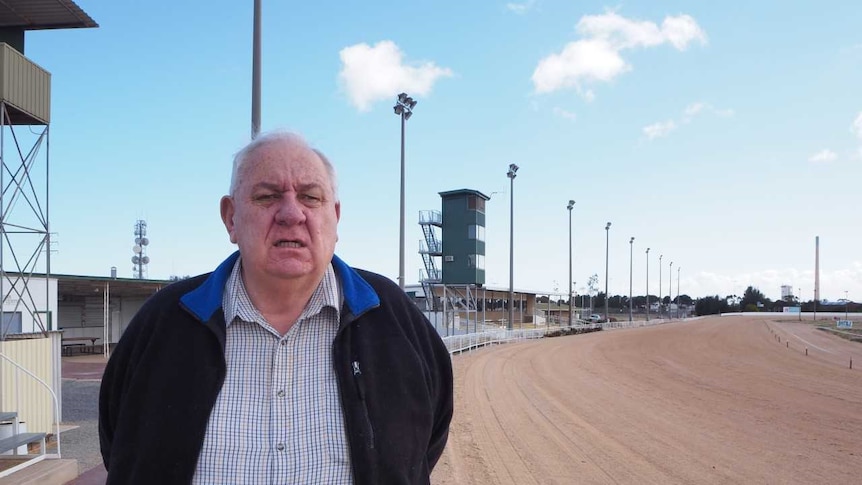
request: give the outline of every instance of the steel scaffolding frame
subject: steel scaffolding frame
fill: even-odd
[[[43,319],[49,310],[48,302],[49,296],[51,241],[49,218],[49,125],[21,124],[14,121],[10,112],[18,112],[17,108],[8,104],[5,100],[0,100],[0,189],[0,298],[0,340],[5,339],[12,321],[6,314],[22,311],[30,315],[35,324],[42,333],[51,330],[53,318]],[[37,303],[31,290],[34,284],[44,280],[45,290],[45,301]],[[44,160],[44,179],[40,179],[40,172],[35,171]],[[44,269],[38,272],[41,262]]]

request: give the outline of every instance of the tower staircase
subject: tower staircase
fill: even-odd
[[[442,215],[440,211],[430,210],[420,211],[419,223],[423,232],[424,240],[420,242],[420,253],[423,259],[424,269],[420,279],[426,298],[426,310],[435,312],[440,310],[440,304],[434,293],[434,286],[442,282],[442,271],[437,265],[436,258],[443,256],[442,242],[436,231],[442,229]]]

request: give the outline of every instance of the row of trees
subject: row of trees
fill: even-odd
[[[785,307],[801,307],[802,312],[810,312],[815,311],[815,302],[811,300],[802,303],[798,297],[790,296],[784,299],[773,301],[765,296],[761,291],[749,285],[741,298],[736,295],[730,295],[723,297],[716,295],[698,299],[695,308],[695,314],[700,315],[706,315],[733,312],[783,312]],[[836,305],[832,304],[828,305],[818,304],[816,309],[822,311],[835,311],[862,312],[862,304],[851,302],[843,302]]]
[[[629,309],[629,297],[626,295],[612,295],[608,301],[608,307],[616,309]],[[575,305],[580,308],[586,308],[590,307],[590,295],[577,295],[574,301]],[[605,292],[598,292],[592,299],[592,308],[604,308],[605,302]],[[633,307],[637,309],[645,309],[647,301],[647,296],[632,296]],[[693,299],[688,295],[684,294],[679,296],[679,304],[686,306],[692,305]],[[672,303],[677,303],[677,296],[672,299],[666,295],[660,302],[664,305],[669,305]],[[560,298],[551,301],[562,306],[568,306],[568,299]],[[649,304],[654,305],[660,301],[657,295],[649,295]],[[549,297],[540,295],[537,299],[537,303],[548,303]]]
[[[773,301],[767,297],[757,288],[749,286],[741,297],[734,294],[722,297],[717,295],[700,298],[695,301],[690,296],[685,294],[672,298],[664,295],[660,303],[666,307],[672,304],[678,304],[687,307],[694,305],[696,315],[705,315],[735,312],[783,312],[785,307],[796,307],[801,306],[802,312],[811,312],[815,310],[815,305],[813,299],[802,303],[798,297],[788,297],[784,299]],[[605,292],[594,292],[592,298],[588,295],[577,295],[574,302],[577,307],[582,308],[603,309],[605,305]],[[846,302],[828,305],[818,304],[816,309],[820,311],[837,311],[862,312],[862,303]],[[629,299],[627,295],[612,295],[608,301],[608,307],[618,311],[628,310],[629,306]],[[640,295],[632,297],[632,305],[638,312],[645,311],[648,297]],[[659,300],[657,295],[649,295],[649,304],[654,307]],[[562,306],[568,306],[568,300],[563,298],[553,301]],[[538,303],[545,303],[549,302],[549,297],[545,296],[536,298]]]

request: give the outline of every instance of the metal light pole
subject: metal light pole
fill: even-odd
[[[650,304],[649,291],[649,254],[650,248],[647,248],[646,251],[646,321],[649,321]]]
[[[417,102],[410,97],[405,93],[400,93],[397,98],[396,105],[393,107],[395,114],[400,116],[401,120],[400,187],[400,212],[399,257],[399,274],[398,279],[400,288],[403,290],[405,286],[405,226],[406,222],[405,207],[405,130],[406,122],[412,115],[412,111]]]
[[[509,169],[507,173],[507,177],[510,178],[510,253],[509,264],[510,268],[509,275],[509,304],[508,327],[509,331],[513,329],[514,310],[513,269],[513,196],[513,183],[519,168],[516,164],[513,163],[509,165]]]
[[[630,242],[630,283],[629,306],[629,322],[633,322],[633,303],[632,299],[633,277],[633,243],[635,239],[634,237],[631,237]]]
[[[659,260],[659,270],[658,268],[660,280],[659,281],[659,288],[658,295],[659,299],[658,312],[658,316],[660,320],[661,318],[662,300],[662,292],[661,288],[662,286],[662,282],[661,278],[662,278],[661,264],[663,256],[664,255],[660,255]]]
[[[677,296],[676,300],[677,308],[677,318],[679,318],[680,312],[680,285],[679,280],[681,267],[678,267]]]
[[[848,296],[848,292],[849,291],[845,290],[845,320],[847,320],[849,319],[848,315],[849,301]]]
[[[572,267],[572,210],[575,204],[575,200],[569,200],[568,203],[567,208],[569,215],[569,293],[569,307],[568,326],[571,327],[573,323],[573,296]]]
[[[255,139],[260,132],[261,118],[261,0],[254,0],[253,13],[253,45],[252,74],[252,89],[251,138]]]
[[[611,222],[607,222],[605,229],[606,231],[606,260],[605,297],[605,322],[609,322],[609,306],[608,283],[608,274],[609,246],[609,229],[611,226]]]
[[[670,309],[670,305],[672,302],[672,270],[673,262],[670,262],[669,269],[669,295],[668,318],[672,320],[672,315]]]

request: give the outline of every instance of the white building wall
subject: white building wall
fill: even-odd
[[[20,313],[21,317],[21,333],[28,333],[41,332],[42,328],[35,322],[34,313],[40,314],[44,330],[56,330],[59,317],[57,302],[57,279],[48,277],[47,282],[44,277],[32,277],[29,281],[29,285],[25,285],[23,279],[5,276],[0,278],[2,285],[2,291],[1,295],[5,297],[2,303],[3,312],[11,314]],[[4,315],[4,319],[10,318]]]

